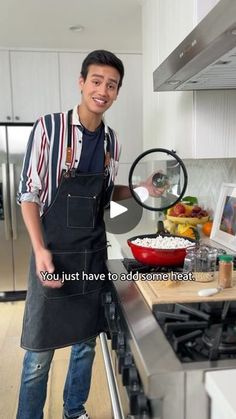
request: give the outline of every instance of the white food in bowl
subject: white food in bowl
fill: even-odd
[[[193,246],[193,242],[190,241],[186,239],[179,237],[172,237],[164,236],[166,237],[158,236],[155,238],[141,238],[143,239],[138,238],[132,241],[133,244],[144,247],[152,248],[157,249],[155,248],[162,249],[177,249],[186,248],[190,246]]]

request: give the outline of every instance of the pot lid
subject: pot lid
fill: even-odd
[[[138,204],[147,209],[153,211],[163,211],[175,205],[184,195],[187,185],[187,172],[183,162],[174,151],[161,148],[155,148],[146,151],[138,156],[131,166],[129,174],[129,187],[132,195]]]

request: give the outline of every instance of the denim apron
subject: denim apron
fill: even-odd
[[[47,278],[64,279],[63,287],[56,289],[49,288],[42,285],[36,274],[34,254],[31,258],[29,280],[22,332],[21,345],[24,349],[35,351],[43,351],[63,347],[81,342],[96,336],[100,332],[103,321],[103,316],[101,304],[101,293],[107,280],[105,261],[107,257],[107,245],[103,213],[106,173],[106,167],[104,173],[90,174],[79,173],[74,169],[63,172],[60,184],[55,198],[42,217],[42,225],[45,244],[52,254],[55,270],[52,276],[45,274]],[[71,112],[68,113],[68,151],[70,156],[71,130],[70,122]]]

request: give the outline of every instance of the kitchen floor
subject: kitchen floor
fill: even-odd
[[[24,302],[9,302],[5,303],[0,303],[0,378],[0,419],[15,419],[18,400],[19,386],[20,377],[24,352],[19,345],[24,306]],[[70,348],[65,348],[56,351],[52,362],[48,384],[48,394],[44,412],[44,419],[61,419],[62,415],[62,395],[69,357]],[[93,369],[92,385],[88,401],[86,407],[91,419],[111,419],[112,415],[108,390],[99,339],[97,342],[95,362]]]

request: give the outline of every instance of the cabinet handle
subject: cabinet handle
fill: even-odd
[[[15,177],[14,168],[15,170],[14,164],[11,163],[9,169],[10,191],[10,202],[11,208],[12,222],[12,226],[13,240],[16,240],[17,238],[17,226],[16,207],[16,201],[15,182]]]
[[[6,120],[10,121],[11,120],[11,116],[8,115],[6,118]]]
[[[19,116],[15,116],[15,120],[18,121],[20,120],[20,117]]]

